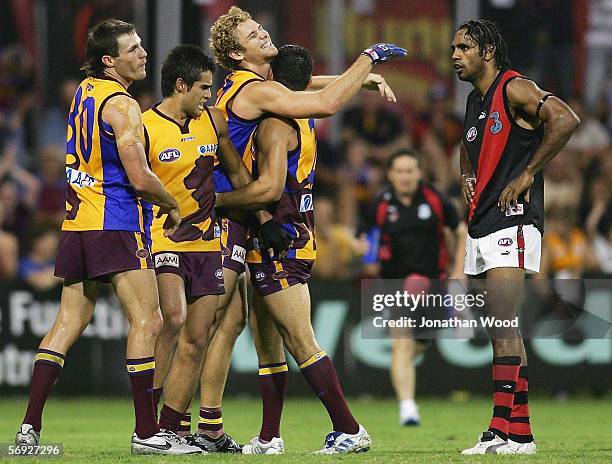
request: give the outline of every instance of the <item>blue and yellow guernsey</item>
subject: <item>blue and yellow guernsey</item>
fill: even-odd
[[[298,138],[298,146],[293,150],[288,152],[287,176],[284,191],[279,201],[267,208],[272,215],[275,222],[281,225],[289,233],[293,240],[293,244],[286,256],[288,258],[312,260],[316,259],[316,246],[314,228],[314,208],[312,191],[314,180],[317,154],[314,118],[290,120],[294,123]],[[249,249],[247,253],[246,261],[250,263],[262,263],[262,256],[258,249]],[[257,173],[257,147],[255,143],[253,152],[254,152],[253,171]]]
[[[119,95],[126,95],[131,97],[119,82],[108,78],[94,78],[90,77],[81,82],[73,99],[68,118],[66,165],[67,192],[66,201],[66,216],[62,226],[64,231],[118,230],[139,232],[143,230],[143,211],[139,196],[130,184],[128,177],[120,159],[112,127],[101,119],[104,106],[110,98]]]
[[[252,172],[252,136],[258,124],[266,115],[253,120],[243,119],[235,114],[231,108],[232,102],[245,85],[257,81],[266,81],[263,77],[252,71],[240,69],[233,72],[227,76],[222,87],[218,92],[215,106],[221,111],[228,122],[228,131],[231,142],[242,157],[248,169]],[[214,175],[215,191],[220,193],[233,190],[230,180],[217,159],[215,163]]]

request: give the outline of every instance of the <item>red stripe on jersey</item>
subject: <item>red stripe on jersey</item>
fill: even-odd
[[[427,186],[423,186],[422,191],[426,201],[431,207],[438,220],[437,229],[439,244],[438,270],[443,271],[448,264],[449,258],[449,254],[445,243],[443,233],[444,219],[444,213],[441,198],[435,191]]]
[[[524,259],[525,243],[523,229],[523,225],[517,225],[517,238],[518,260],[518,264],[519,268],[524,268]]]
[[[485,127],[479,156],[476,177],[475,196],[471,204],[468,221],[472,219],[482,193],[491,179],[505,149],[511,129],[511,122],[505,110],[503,91],[505,82],[510,78],[520,74],[513,71],[506,71],[504,76],[499,83],[495,91]],[[495,125],[501,123],[502,127],[500,131],[495,133],[491,133],[491,128]],[[496,112],[499,114],[497,120],[492,118],[491,115]]]
[[[376,223],[380,228],[384,224],[387,212],[388,205],[388,201],[383,201],[381,202],[380,202],[376,209]]]

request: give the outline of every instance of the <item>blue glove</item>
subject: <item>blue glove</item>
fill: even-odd
[[[404,57],[408,54],[406,49],[400,47],[394,44],[386,43],[378,43],[373,45],[372,45],[363,51],[362,53],[370,58],[374,64],[382,63],[392,58],[400,57]]]

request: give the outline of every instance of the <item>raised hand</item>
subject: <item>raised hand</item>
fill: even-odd
[[[407,56],[408,53],[406,49],[400,47],[394,44],[388,43],[379,43],[372,45],[363,51],[362,54],[366,55],[372,60],[373,64],[376,64],[384,62],[394,58]]]

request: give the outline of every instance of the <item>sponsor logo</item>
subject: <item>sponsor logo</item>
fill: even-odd
[[[499,133],[503,129],[503,125],[499,118],[500,115],[498,111],[494,111],[488,118],[493,120],[493,123],[490,128],[490,132],[495,135]]]
[[[225,257],[230,256],[231,252],[227,247],[222,245],[221,248],[221,255]]]
[[[469,142],[471,142],[475,140],[477,135],[477,130],[475,126],[472,126],[468,131],[466,135],[466,140]]]
[[[299,211],[302,212],[312,211],[314,208],[312,194],[303,194],[301,197],[300,202],[300,206]]]
[[[505,251],[501,252],[502,257],[503,256],[507,256],[510,255],[510,251]]]
[[[79,188],[92,187],[96,184],[96,179],[87,173],[66,167],[66,179],[69,184],[76,186]]]
[[[282,271],[278,271],[273,274],[272,277],[275,280],[279,280],[286,279],[288,276],[288,272],[283,270]]]
[[[128,366],[128,371],[131,372],[135,372],[136,370],[136,368],[132,366],[130,366],[129,368]]]
[[[214,238],[218,238],[221,237],[221,229],[218,224],[215,223],[214,226],[214,230],[213,228],[214,234]]]
[[[419,219],[424,220],[428,219],[431,217],[432,213],[430,206],[427,204],[420,204],[417,210],[417,215]]]
[[[215,277],[218,279],[223,279],[223,270],[220,268],[215,271]]]
[[[486,118],[486,111],[482,111],[479,115],[478,119],[480,120]]]
[[[142,248],[142,249],[137,250],[136,253],[135,253],[138,258],[145,259],[149,256],[149,253],[147,249]]]
[[[387,218],[389,222],[396,222],[399,218],[399,213],[397,207],[390,205],[387,208]]]
[[[167,163],[175,161],[179,159],[181,155],[181,153],[178,149],[174,148],[168,148],[161,152],[158,157],[161,162]]]
[[[242,264],[244,264],[246,256],[246,249],[240,246],[234,244],[232,253],[231,258],[232,259],[241,263]]]
[[[261,281],[265,279],[265,273],[263,271],[259,271],[255,273],[255,280],[257,281]]]
[[[505,217],[516,215],[523,215],[524,213],[524,208],[523,204],[517,204],[516,206],[512,205],[509,206],[505,212]]]
[[[509,237],[505,237],[498,240],[498,245],[501,246],[507,247],[512,245],[513,243],[513,239]]]
[[[181,142],[185,142],[193,140],[195,140],[195,136],[189,136],[181,138]]]
[[[171,253],[162,253],[155,255],[155,268],[166,266],[179,267],[179,256],[175,254]]]
[[[208,153],[213,153],[217,151],[218,144],[204,144],[206,145],[201,145],[197,146],[198,154],[202,155]]]
[[[506,384],[501,387],[508,390],[510,390],[512,389],[512,386],[509,384]]]

